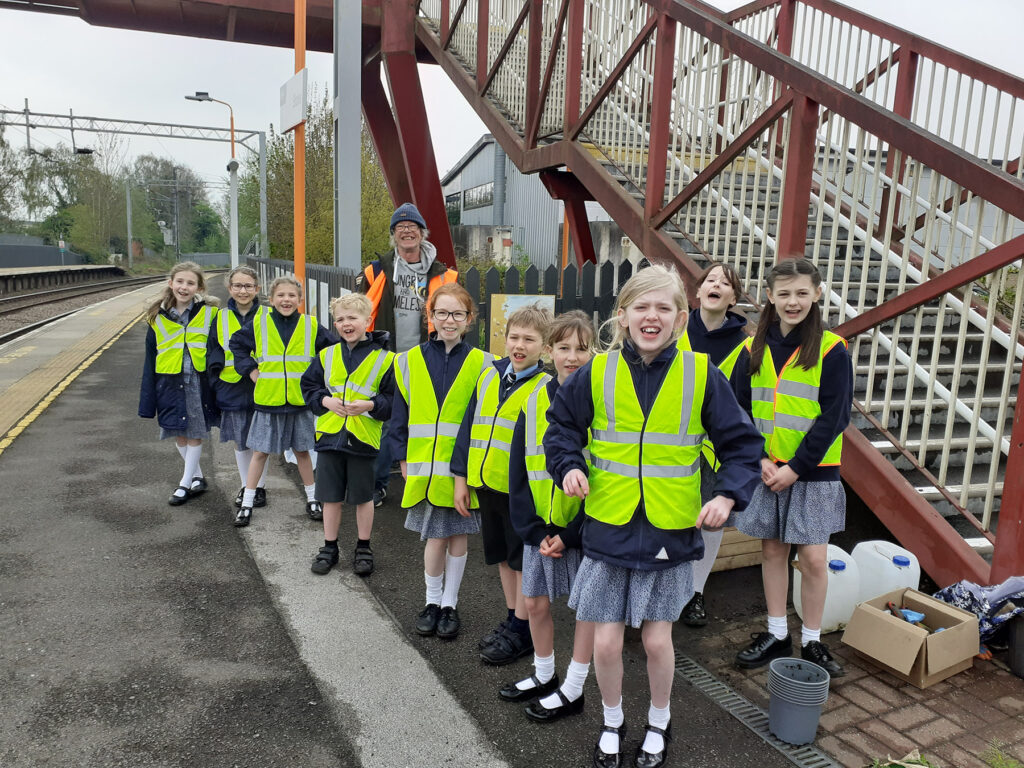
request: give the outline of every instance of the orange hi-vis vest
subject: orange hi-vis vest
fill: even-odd
[[[369,324],[366,331],[374,331],[380,304],[387,278],[383,268],[375,276],[372,262],[364,268],[364,276],[369,286],[366,295],[372,306]],[[428,299],[442,285],[457,282],[458,272],[452,269],[448,269],[443,273],[435,276],[428,281]],[[432,333],[434,329],[431,319],[427,317],[428,332]]]

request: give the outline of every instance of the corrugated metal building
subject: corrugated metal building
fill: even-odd
[[[563,219],[562,203],[551,198],[536,174],[523,175],[489,134],[484,134],[441,180],[450,222],[454,225],[482,225],[506,229],[513,244],[511,256],[515,258],[520,253],[515,247],[519,245],[539,269],[560,264],[561,246],[560,226]],[[605,211],[595,203],[587,203],[590,221],[611,220]]]

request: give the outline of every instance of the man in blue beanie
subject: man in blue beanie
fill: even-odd
[[[426,239],[429,235],[426,223],[416,206],[411,203],[403,203],[392,214],[390,225],[392,252],[381,254],[365,268],[360,289],[370,299],[373,309],[367,331],[384,330],[390,333],[389,347],[397,352],[407,351],[425,341],[432,327],[423,322],[423,313],[429,296],[441,285],[458,280],[458,273],[437,260],[437,248]],[[389,440],[383,439],[375,468],[375,506],[381,506],[385,497],[392,459]]]

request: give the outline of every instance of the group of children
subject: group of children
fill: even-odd
[[[302,290],[291,278],[279,278],[268,289],[270,308],[258,306],[255,273],[242,266],[229,274],[229,307],[219,313],[204,296],[203,272],[193,264],[177,265],[162,298],[151,310],[140,416],[158,415],[163,437],[175,436],[186,467],[169,503],[180,504],[206,487],[198,462],[201,443],[220,408],[221,441],[235,440],[241,477],[236,525],[246,525],[264,498],[262,476],[268,455],[292,448],[298,459],[310,517],[323,519],[325,539],[310,568],[324,575],[338,562],[338,531],[343,503],[355,506],[358,534],[353,569],[364,575],[372,572],[373,466],[386,420],[391,449],[404,477],[405,526],[424,541],[425,606],[415,619],[415,632],[450,639],[459,634],[458,598],[471,534],[480,533],[485,563],[498,566],[507,616],[478,643],[482,660],[498,666],[534,654],[534,673],[500,688],[502,700],[527,703],[526,716],[542,723],[580,712],[592,656],[603,705],[603,724],[592,758],[598,768],[623,765],[622,652],[625,625],[641,628],[650,688],[649,716],[632,764],[649,768],[664,764],[672,731],[669,704],[674,668],[673,623],[707,624],[703,589],[727,524],[762,539],[768,629],[737,655],[737,665],[752,669],[793,651],[786,620],[789,546],[799,545],[804,613],[802,655],[837,676],[843,672],[818,637],[826,587],[825,554],[828,536],[844,527],[845,500],[838,474],[842,434],[850,415],[852,371],[843,340],[821,327],[821,276],[810,261],[781,261],[767,276],[768,302],[752,339],[744,333],[745,319],[728,310],[738,302],[739,277],[728,265],[712,264],[698,282],[699,309],[689,314],[682,281],[674,271],[656,265],[640,271],[619,290],[615,313],[601,330],[611,341],[599,355],[592,320],[578,310],[554,318],[537,304],[519,309],[506,320],[506,356],[498,361],[465,341],[476,304],[458,283],[442,284],[428,298],[424,320],[434,327],[428,341],[397,356],[387,350],[387,333],[368,331],[372,305],[359,293],[331,302],[337,341],[298,309]],[[563,680],[556,675],[551,602],[563,595],[577,614],[572,654]],[[315,445],[318,457],[315,484],[308,452]]]

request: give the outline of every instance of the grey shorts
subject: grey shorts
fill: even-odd
[[[315,474],[316,498],[323,503],[335,503],[339,502],[352,505],[362,504],[373,500],[374,482],[373,468],[377,456],[365,456],[336,451],[318,451],[317,456],[317,464]]]

